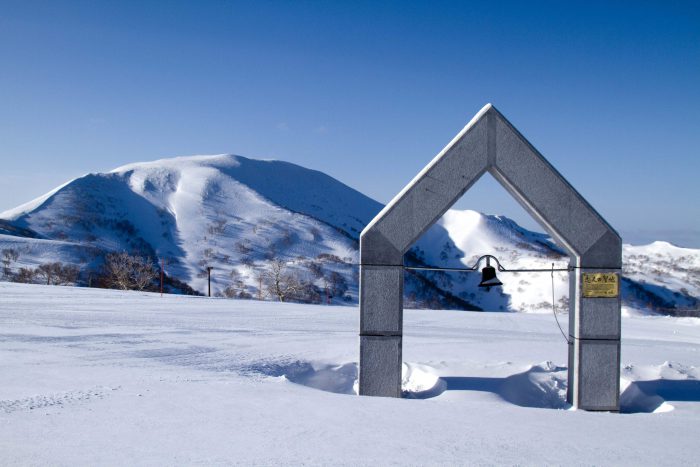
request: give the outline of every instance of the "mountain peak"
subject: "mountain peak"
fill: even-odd
[[[217,167],[234,166],[238,164],[238,159],[244,157],[231,154],[217,154],[215,155],[203,155],[179,156],[167,158],[163,158],[151,161],[130,163],[111,170],[109,173],[116,173],[120,174],[131,171],[137,170],[160,169],[180,169],[195,166],[213,166]]]

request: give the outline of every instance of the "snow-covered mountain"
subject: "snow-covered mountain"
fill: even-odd
[[[328,290],[329,277],[334,274],[337,293],[321,301],[356,303],[358,290],[357,263],[358,236],[362,229],[384,206],[323,173],[280,161],[255,160],[231,155],[181,157],[127,165],[107,173],[89,174],[69,182],[35,200],[0,214],[0,249],[20,252],[15,266],[32,266],[52,260],[79,265],[84,272],[98,269],[107,251],[136,251],[152,258],[165,258],[167,273],[200,291],[206,290],[206,266],[213,267],[213,292],[221,292],[228,287],[255,297],[260,288],[260,274],[274,259],[286,262],[288,270],[302,277],[317,290]],[[547,235],[525,230],[510,219],[468,211],[449,210],[407,254],[406,264],[452,267],[472,266],[478,257],[487,253],[497,257],[507,269],[565,267],[569,260]],[[503,288],[486,291],[476,287],[481,275],[472,273],[408,272],[406,284],[407,306],[526,311],[551,311],[552,283],[551,273],[502,273]],[[697,308],[700,292],[700,250],[683,249],[659,242],[644,247],[625,246],[624,300],[636,308]],[[560,310],[566,309],[568,283],[565,271],[554,273],[555,302]]]
[[[670,313],[676,315],[685,315],[684,310],[700,309],[700,250],[678,247],[664,241],[658,241],[642,246],[623,245],[623,299],[631,308],[646,309]]]
[[[472,211],[449,210],[419,241],[413,250],[425,263],[457,268],[472,266],[480,256],[487,254],[495,256],[506,269],[530,269],[567,268],[569,257],[549,236],[524,229],[508,217],[487,215]],[[622,292],[623,304],[635,310],[646,310],[683,315],[686,311],[700,309],[700,250],[677,247],[666,242],[658,241],[648,245],[636,246],[625,244],[623,248],[623,267]],[[476,286],[482,277],[478,274],[448,274],[437,272],[425,273],[435,282],[460,297],[486,310],[508,310],[530,312],[551,311],[554,287],[554,302],[558,310],[567,310],[569,289],[568,271],[554,272],[506,272],[498,273],[503,286],[486,292]]]
[[[304,268],[309,260],[323,261],[327,270],[341,270],[351,284],[352,267],[357,255],[357,239],[362,228],[381,208],[380,204],[322,173],[281,161],[264,161],[229,155],[184,157],[132,164],[101,174],[89,174],[74,180],[31,202],[0,214],[12,227],[34,233],[43,240],[26,241],[35,252],[49,251],[56,240],[91,248],[84,255],[54,253],[66,262],[88,264],[100,260],[95,251],[137,251],[152,258],[165,258],[167,273],[203,291],[206,281],[203,272],[208,265],[214,268],[214,284],[221,288],[231,281],[230,273],[236,269],[235,279],[254,286],[262,263],[278,258],[293,264],[292,269]],[[356,299],[357,286],[347,292],[350,300]],[[37,254],[28,252],[24,257],[29,261]]]
[[[568,264],[568,257],[547,235],[526,230],[507,217],[487,215],[471,210],[450,210],[418,241],[413,250],[424,263],[453,268],[472,267],[481,256],[489,254],[497,258],[505,269],[538,269],[551,268],[553,262],[555,268],[565,268]],[[487,291],[478,287],[481,277],[480,273],[453,273],[429,272],[424,274],[456,295],[486,310],[503,310],[534,311],[551,310],[552,294],[551,273],[498,273],[503,286]],[[554,278],[556,304],[561,311],[566,309],[568,293],[568,277],[566,272],[556,272]],[[487,265],[482,262],[479,267]]]

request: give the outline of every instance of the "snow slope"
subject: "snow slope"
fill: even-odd
[[[495,465],[697,465],[697,428],[700,424],[700,320],[692,318],[624,317],[622,325],[622,415],[568,410],[563,395],[566,389],[566,347],[550,315],[408,310],[405,315],[404,364],[404,399],[371,398],[352,395],[357,373],[358,315],[356,307],[334,307],[213,299],[90,289],[0,283],[0,450],[1,465],[231,465]]]
[[[36,200],[0,215],[18,227],[32,229],[47,239],[69,241],[107,251],[136,250],[153,257],[167,258],[168,273],[204,291],[206,282],[203,272],[206,266],[212,266],[221,282],[226,282],[233,269],[251,286],[256,282],[254,268],[243,266],[276,257],[292,262],[301,258],[312,259],[325,255],[356,263],[356,235],[381,207],[378,203],[324,174],[281,161],[258,161],[230,155],[182,157],[127,165],[106,174],[90,174],[72,181]],[[328,267],[340,269],[351,283],[352,267],[336,263]],[[356,299],[356,285],[349,293],[349,299]],[[78,262],[73,258],[66,258],[64,262]]]
[[[660,310],[669,309],[675,307],[683,309],[700,309],[700,250],[694,249],[677,247],[667,242],[657,241],[647,245],[641,246],[623,245],[623,272],[626,279],[624,283],[624,292],[628,303],[638,308],[647,308]]]
[[[567,268],[570,259],[561,248],[554,244],[549,236],[522,228],[509,218],[502,216],[485,215],[474,211],[449,210],[438,222],[436,228],[431,229],[417,243],[413,251],[427,264],[457,268],[472,267],[480,256],[488,254],[495,256],[506,269],[536,269]],[[637,246],[623,245],[623,269],[622,296],[624,304],[635,309],[682,315],[685,310],[700,310],[700,250],[676,247],[666,242],[655,242],[648,245]],[[426,273],[432,280],[457,295],[486,310],[509,310],[525,312],[551,312],[553,285],[555,306],[560,311],[568,309],[568,271],[549,272],[503,272],[498,275],[504,286],[486,291],[477,287],[482,275],[475,273]]]
[[[554,244],[547,235],[526,230],[507,217],[488,215],[469,210],[449,210],[437,223],[437,228],[430,229],[417,243],[414,250],[428,264],[456,268],[472,267],[480,257],[487,254],[496,257],[506,269],[537,269],[558,268],[566,268],[569,261],[563,250]],[[551,282],[551,273],[497,273],[503,283],[503,287],[486,290],[477,286],[481,279],[481,273],[454,273],[446,274],[431,272],[426,274],[457,295],[486,310],[543,311],[551,312],[552,291]],[[568,298],[568,273],[556,272],[554,276],[556,303],[560,310],[567,309]],[[486,265],[485,261],[479,266],[479,270]]]
[[[286,261],[293,272],[309,277],[308,262],[315,262],[323,267],[327,276],[333,272],[342,275],[349,286],[347,292],[332,299],[335,304],[357,302],[357,235],[383,206],[323,173],[285,162],[257,160],[229,155],[181,157],[126,165],[111,172],[80,177],[27,204],[0,214],[0,249],[20,248],[19,266],[35,266],[49,258],[95,269],[106,251],[132,250],[167,259],[166,272],[201,291],[206,291],[206,266],[213,266],[213,293],[221,292],[235,280],[241,280],[246,291],[256,298],[260,272],[273,257]],[[487,215],[472,211],[450,210],[418,241],[405,261],[409,264],[464,268],[471,267],[479,256],[490,254],[498,258],[506,269],[567,267],[568,257],[544,234],[528,231],[506,217]],[[470,273],[413,272],[406,275],[406,307],[445,307],[532,312],[551,312],[553,284],[556,309],[568,309],[568,273],[501,273],[504,286],[486,291],[477,287],[481,274]],[[676,313],[700,308],[700,250],[681,249],[661,241],[647,246],[625,245],[623,255],[625,278],[622,291],[624,303],[637,309]],[[315,286],[324,288],[323,279],[315,277]],[[21,237],[42,237],[24,241]]]

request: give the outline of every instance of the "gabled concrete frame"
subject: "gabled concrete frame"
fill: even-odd
[[[506,119],[495,107],[488,103],[469,123],[375,218],[363,231],[360,238],[360,307],[361,311],[359,391],[361,395],[401,397],[403,302],[403,255],[486,171],[492,174],[504,187],[570,255],[570,265],[576,268],[570,274],[570,284],[568,401],[576,407],[587,410],[619,411],[619,397],[621,317],[621,298],[583,298],[581,291],[582,273],[621,272],[621,240],[618,234]]]

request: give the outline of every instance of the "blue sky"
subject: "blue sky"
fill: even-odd
[[[487,102],[493,102],[629,242],[640,243],[662,238],[683,246],[700,247],[700,9],[698,2],[346,2],[102,1],[0,1],[0,210],[11,208],[86,172],[105,171],[127,163],[180,155],[224,153],[285,160],[325,172],[380,201],[388,202]],[[530,227],[535,225],[494,181],[480,182],[457,206],[510,216]]]

